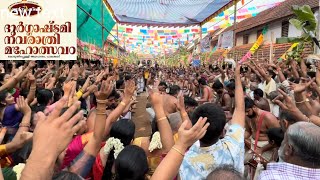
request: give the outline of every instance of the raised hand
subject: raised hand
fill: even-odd
[[[32,152],[43,154],[41,153],[45,153],[47,157],[48,156],[55,158],[57,158],[60,153],[65,150],[65,149],[70,142],[74,134],[79,131],[79,130],[85,123],[79,120],[83,119],[83,114],[81,110],[75,115],[74,115],[77,110],[80,106],[80,102],[74,103],[66,112],[61,115],[60,114],[62,110],[68,99],[64,97],[58,101],[55,109],[47,117],[42,113],[38,115],[39,120],[34,132],[33,148]],[[82,123],[78,123],[79,121]]]
[[[306,88],[308,88],[315,80],[315,78],[312,79],[312,80],[307,83],[303,83],[302,85],[302,83],[296,84],[292,82],[288,82],[290,83],[290,87],[294,92],[295,93],[300,93],[306,90]]]
[[[175,103],[176,107],[178,111],[185,111],[185,107],[184,98],[183,92],[180,92],[178,96],[178,98],[176,102]]]
[[[292,111],[297,109],[297,108],[292,98],[285,93],[285,92],[280,89],[277,91],[282,95],[280,95],[273,100],[273,102],[280,106],[282,110],[288,111]],[[283,98],[284,99],[284,103],[281,101],[279,100]]]
[[[320,88],[318,86],[316,82],[312,82],[310,86],[310,88],[311,88],[317,92],[320,92]]]
[[[102,79],[104,74],[104,71],[99,72],[101,73],[96,77],[96,79],[95,83],[99,83]]]
[[[187,128],[188,124],[188,122],[186,121],[182,123],[178,131],[179,137],[178,141],[176,142],[176,146],[182,147],[185,149],[189,148],[191,146],[198,140],[202,138],[206,133],[206,131],[209,125],[209,123],[206,123],[207,118],[204,118],[200,117],[195,125],[191,128]]]
[[[277,66],[273,63],[271,64],[266,64],[270,67],[274,67],[273,68],[277,69]]]
[[[149,96],[151,103],[153,106],[161,104],[160,105],[164,104],[163,103],[163,95],[161,95],[158,89],[159,88],[152,88],[152,90],[149,86],[148,88]]]
[[[113,89],[113,84],[110,83],[110,81],[103,81],[99,91],[94,92],[94,94],[98,101],[99,100],[107,100],[107,99],[111,93]]]
[[[116,76],[112,75],[111,77],[110,75],[107,79],[107,81],[110,81],[110,83],[116,80]]]
[[[28,66],[30,68],[32,68],[36,66],[36,62],[34,61],[29,61]]]
[[[34,82],[36,80],[35,76],[31,73],[30,72],[27,76],[27,77],[30,82]]]
[[[68,81],[70,82],[65,83],[63,87],[64,95],[64,96],[69,97],[70,97],[73,87],[74,85],[75,87],[76,82],[72,81]]]
[[[130,80],[125,83],[124,96],[130,99],[131,99],[131,98],[133,95],[136,89],[135,82],[132,80]]]
[[[295,61],[290,61],[290,64],[293,69],[296,69],[297,67],[297,62]]]
[[[97,85],[93,84],[87,88],[87,91],[94,92],[98,90],[98,89]]]
[[[65,67],[65,65],[63,63],[59,68],[60,71],[64,69]]]
[[[94,78],[95,75],[93,74],[92,74],[87,77],[91,79]]]
[[[235,76],[240,77],[240,73],[241,65],[238,63],[236,63],[235,74],[234,72]]]
[[[17,100],[17,104],[18,108],[24,115],[28,113],[31,113],[31,109],[27,102],[26,101],[23,96],[19,96],[19,98]]]

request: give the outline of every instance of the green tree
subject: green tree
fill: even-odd
[[[312,36],[316,37],[315,34],[316,34],[317,22],[315,16],[310,7],[310,6],[306,5],[300,6],[294,5],[293,4],[292,9],[293,12],[296,17],[289,20],[290,23],[299,30],[303,32],[301,36],[297,39],[299,43],[299,45],[295,47],[292,51],[288,52],[287,55],[288,59],[296,60],[297,61],[301,61],[302,57],[303,50],[306,43],[311,43],[312,37]]]

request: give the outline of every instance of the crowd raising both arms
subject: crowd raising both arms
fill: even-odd
[[[0,160],[1,168],[0,179],[42,180],[46,179],[143,180],[147,179],[162,180],[171,180],[175,179],[188,180],[218,179],[245,180],[320,179],[320,65],[315,61],[307,64],[304,60],[298,63],[293,60],[272,63],[261,60],[253,59],[233,67],[224,62],[198,67],[170,67],[150,64],[143,66],[128,64],[115,65],[84,61],[75,62],[25,61],[11,62],[5,66],[0,62],[0,118],[1,122],[0,137]],[[140,111],[146,112],[144,116],[134,116]]]

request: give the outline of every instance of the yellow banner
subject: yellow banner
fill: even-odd
[[[221,56],[219,57],[218,61],[222,60],[222,59],[227,57],[227,55],[230,50],[231,49],[225,49],[225,50]]]
[[[251,48],[250,51],[253,55],[255,52],[259,47],[262,43],[264,38],[264,36],[262,33],[257,40]]]
[[[116,58],[114,59],[113,60],[113,66],[116,67],[117,67],[118,63],[118,59]]]
[[[299,43],[296,43],[292,44],[292,45],[279,59],[280,61],[288,59],[287,58],[286,56],[288,52],[292,51],[292,49],[296,47]]]
[[[227,55],[230,50],[228,49],[226,49],[222,55],[223,57],[227,57]]]

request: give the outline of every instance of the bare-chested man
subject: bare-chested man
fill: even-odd
[[[313,108],[317,115],[320,115],[320,104],[318,98],[317,100],[317,96],[320,96],[316,93],[320,92],[318,89],[319,89],[315,83],[314,83],[310,86],[313,88],[307,88],[305,92],[304,93],[306,94],[307,100],[308,100],[310,104]],[[315,89],[317,90],[314,90]]]
[[[163,92],[163,83],[165,82],[161,82],[158,87],[160,92],[160,90],[162,91],[164,106],[163,106],[165,113],[168,116],[170,114],[177,112],[176,105],[178,95],[180,91],[180,87],[176,85],[174,85],[170,86],[170,88],[169,93]],[[154,110],[153,109],[151,105],[152,104],[148,102],[146,106],[147,111],[150,115],[151,119],[150,119],[151,121],[154,120],[155,116]]]
[[[232,101],[230,95],[229,96],[228,91],[225,90],[223,84],[218,80],[216,80],[213,85],[212,87],[217,94],[216,103],[220,105],[224,111],[228,111],[231,112],[232,108]]]
[[[183,89],[184,85],[184,76],[183,75],[179,75],[179,77],[176,83],[176,85],[177,85],[181,88],[179,89]]]
[[[265,111],[271,112],[270,111],[270,106],[268,100],[264,98],[263,97],[264,94],[262,90],[258,88],[259,89],[255,89],[254,92],[254,102],[257,107]]]
[[[176,105],[175,103],[177,102],[177,98],[181,89],[180,88],[179,86],[175,85],[174,85],[170,87],[170,89],[169,93],[164,95],[163,97],[164,99],[163,98],[164,106],[164,110],[166,115],[177,112]]]
[[[253,100],[247,97],[245,99],[245,106],[247,118],[246,123],[246,132],[245,136],[246,140],[246,146],[251,149],[260,154],[267,160],[271,159],[272,152],[268,151],[272,149],[272,145],[269,144],[268,139],[267,133],[266,133],[268,129],[273,128],[280,127],[279,121],[277,119],[274,115],[269,112],[265,111],[262,110],[255,105]],[[256,136],[258,136],[257,145],[256,149],[254,149]],[[258,134],[259,122],[261,122],[260,130]]]

